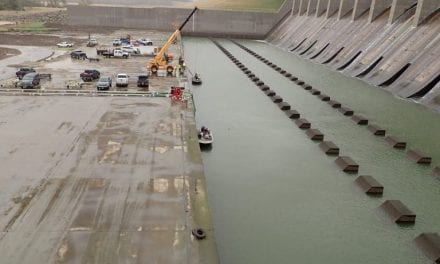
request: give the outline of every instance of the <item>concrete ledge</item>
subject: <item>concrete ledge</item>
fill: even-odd
[[[340,111],[343,115],[348,116],[352,116],[354,113],[355,112],[351,109],[347,107],[342,107],[337,111]]]
[[[333,142],[329,141],[325,141],[321,143],[320,143],[319,147],[326,153],[324,154],[331,155],[339,155],[339,151],[340,151],[339,147],[336,146]]]
[[[310,89],[309,92],[313,95],[320,95],[321,93],[319,90],[315,89]]]
[[[357,173],[359,169],[359,165],[349,157],[347,156],[339,156],[335,161],[335,162],[344,172],[353,173]]]
[[[407,143],[401,140],[396,137],[389,136],[385,138],[385,141],[394,148],[401,149],[405,149]]]
[[[287,102],[281,102],[277,104],[279,108],[283,111],[287,111],[291,109],[290,103],[289,105]]]
[[[404,205],[401,201],[397,200],[387,200],[379,207],[383,209],[393,222],[398,223],[415,223],[416,218],[416,214],[414,213]]]
[[[369,125],[367,128],[370,132],[377,136],[385,136],[386,132],[386,130],[376,125]]]
[[[321,100],[324,101],[329,101],[330,99],[331,98],[327,95],[325,94],[321,94],[317,97]]]
[[[324,139],[324,135],[317,129],[308,129],[306,132],[307,136],[312,140],[317,141],[322,141]]]
[[[289,111],[285,111],[286,115],[291,119],[296,119],[300,118],[300,116],[299,112],[298,112],[295,110],[287,110]]]
[[[351,119],[357,124],[360,125],[368,125],[368,119],[367,119],[364,117],[360,115],[353,115]]]
[[[272,102],[276,103],[280,103],[284,101],[283,100],[280,96],[274,96],[271,98]]]
[[[364,193],[369,194],[383,194],[384,187],[375,179],[370,175],[360,175],[355,181],[357,185],[361,188]]]
[[[330,100],[329,99],[328,104],[332,106],[332,108],[339,108],[341,107],[341,103],[338,102],[334,100]]]
[[[440,263],[440,236],[436,233],[423,233],[416,237],[415,239],[415,243],[428,258],[436,263]]]
[[[295,122],[300,129],[309,129],[311,126],[310,122],[308,120],[304,119],[297,119],[299,120],[295,120]]]
[[[276,93],[272,90],[267,90],[265,91],[264,91],[267,96],[272,97],[276,95]]]
[[[430,164],[432,160],[432,158],[419,150],[415,149],[411,150],[410,149],[407,153],[407,157],[412,160],[419,164]]]

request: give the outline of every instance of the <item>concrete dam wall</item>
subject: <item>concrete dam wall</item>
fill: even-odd
[[[440,111],[440,0],[434,0],[294,0],[290,16],[268,36],[267,40],[271,43],[305,58],[328,66],[347,75],[359,78],[366,82],[378,86],[404,98],[411,98]]]
[[[189,14],[191,10],[183,8],[165,8],[161,7],[147,8],[104,6],[88,6],[70,5],[67,9],[70,25],[86,25],[126,28],[153,29],[153,30],[174,31],[185,19]],[[291,3],[285,2],[277,12],[257,12],[214,10],[199,9],[183,30],[184,35],[203,36],[209,36],[263,39],[272,28],[290,12]]]

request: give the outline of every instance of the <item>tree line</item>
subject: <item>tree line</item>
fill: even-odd
[[[0,0],[0,10],[23,10],[24,7],[31,6],[41,6],[58,7],[63,5],[66,4],[66,0],[47,0],[43,1],[39,0]]]

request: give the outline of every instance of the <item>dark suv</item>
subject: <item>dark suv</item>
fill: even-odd
[[[112,81],[110,77],[102,77],[98,80],[97,85],[97,90],[109,90],[112,86]]]
[[[37,88],[35,87],[39,86],[41,77],[40,74],[33,72],[32,72],[25,75],[17,85],[23,89],[30,88]]]
[[[139,87],[144,87],[148,88],[149,86],[149,76],[147,75],[140,75],[138,76],[137,85]]]
[[[28,73],[34,72],[36,71],[32,68],[26,67],[22,67],[24,68],[20,68],[19,71],[16,72],[16,76],[21,80],[25,74],[26,75]]]
[[[70,53],[71,58],[74,59],[80,59],[84,60],[87,59],[87,56],[85,52],[77,50],[78,51],[74,51]]]
[[[84,72],[80,74],[80,78],[85,82],[90,82],[92,81],[100,78],[100,72],[96,70],[85,70]]]

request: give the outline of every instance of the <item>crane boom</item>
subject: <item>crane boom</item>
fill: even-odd
[[[148,62],[147,69],[152,71],[153,73],[157,71],[160,67],[163,67],[167,65],[167,63],[164,58],[165,53],[172,44],[179,36],[181,31],[194,14],[198,9],[199,8],[195,7],[179,28],[174,31],[174,32],[153,59]]]

